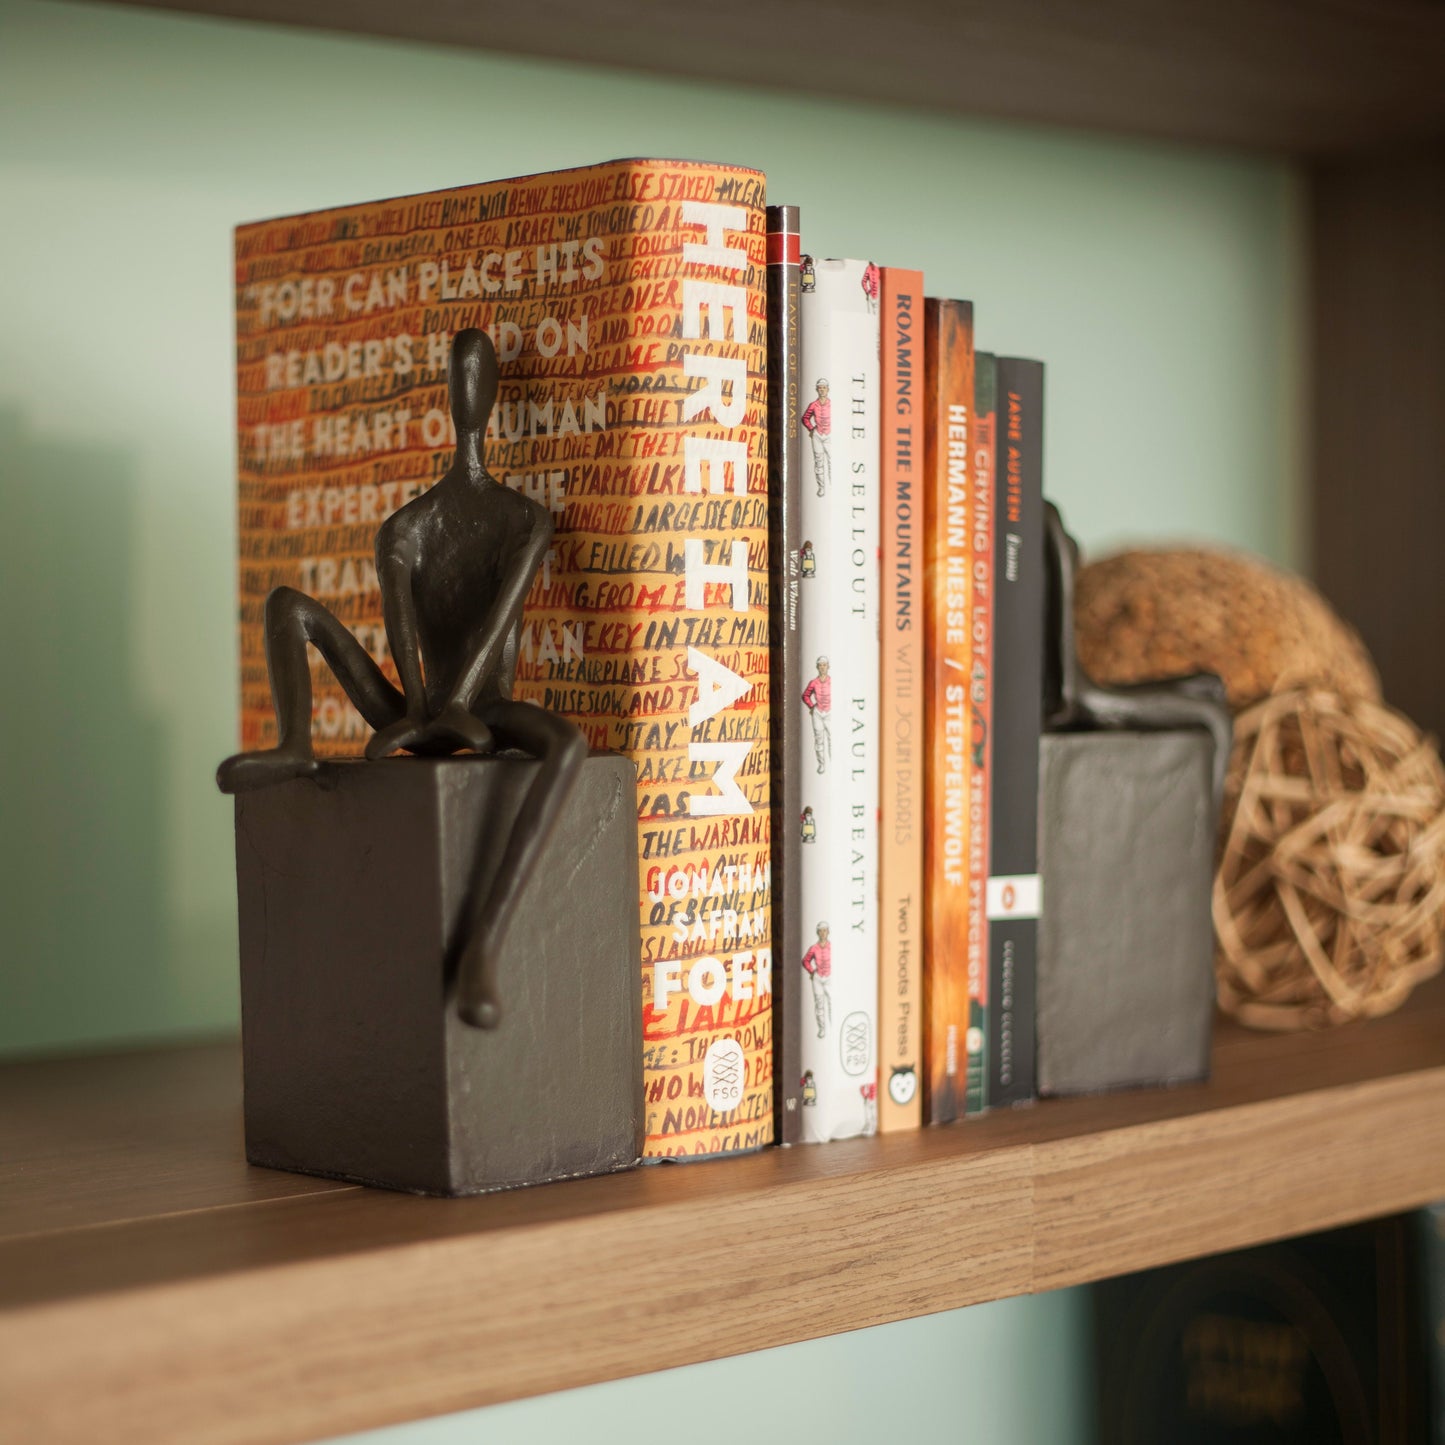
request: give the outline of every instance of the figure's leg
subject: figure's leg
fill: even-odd
[[[817,771],[820,775],[826,771],[826,764],[822,715],[819,708],[815,705],[809,712],[814,742]]]
[[[538,858],[559,819],[589,750],[581,731],[565,718],[526,703],[498,700],[478,710],[478,714],[492,731],[499,748],[518,747],[538,759],[540,766],[505,845],[500,865],[490,890],[469,900],[457,980],[458,1012],[465,1021],[481,1028],[495,1028],[502,1017],[496,987],[496,970],[515,909]]]
[[[324,605],[290,587],[277,587],[266,598],[264,625],[266,659],[279,736],[277,748],[233,756],[221,764],[216,779],[223,792],[236,792],[316,771],[310,736],[312,695],[307,645],[314,643],[343,689],[373,729],[396,722],[404,710],[404,699],[354,636]]]
[[[826,1035],[826,1009],[825,996],[817,974],[813,972],[810,976],[818,1038],[823,1039]]]
[[[815,428],[810,433],[810,437],[814,468],[817,495],[822,496],[826,494],[826,481],[824,467],[824,455],[822,442]]]

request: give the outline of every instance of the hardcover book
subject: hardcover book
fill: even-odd
[[[799,818],[804,952],[786,965],[805,973],[808,1001],[802,1031],[802,1105],[804,1141],[817,1142],[876,1132],[878,967],[877,830],[878,798],[879,272],[871,262],[805,259],[802,301],[802,428],[808,439],[803,484],[800,604],[805,682],[799,694],[785,701],[806,719],[797,767],[802,777],[802,807]]]
[[[486,445],[489,470],[552,510],[555,542],[526,604],[517,695],[572,717],[594,747],[618,750],[636,763],[648,1158],[750,1150],[773,1139],[764,177],[746,168],[664,160],[625,160],[244,225],[236,233],[242,746],[251,750],[274,741],[260,624],[266,593],[284,583],[321,599],[357,634],[390,676],[372,548],[378,524],[447,470],[454,448],[445,377],[451,336],[472,326],[490,333],[503,373]],[[322,756],[360,752],[367,728],[325,671],[316,675],[314,739]]]
[[[1433,1438],[1426,1422],[1426,1349],[1431,1346],[1419,1297],[1421,1269],[1414,1218],[1395,1217],[1114,1279],[1093,1287],[1100,1440],[1117,1445],[1410,1445]]]
[[[972,303],[929,298],[925,310],[926,403],[927,409],[924,496],[925,568],[925,768],[929,781],[924,804],[924,910],[926,1101],[928,1123],[951,1123],[966,1109],[966,1063],[970,1009],[968,965],[969,909],[970,674],[971,670],[970,609],[972,548],[970,495],[973,461],[974,352]]]
[[[923,865],[923,751],[922,486],[924,456],[923,273],[886,267],[881,278],[882,451],[881,458],[880,797],[879,1018],[880,1132],[917,1128],[923,1119],[921,1089]]]
[[[774,769],[772,807],[773,869],[773,945],[779,957],[790,960],[803,954],[800,899],[802,772],[784,762],[800,753],[803,718],[786,701],[799,695],[803,686],[799,608],[802,458],[799,396],[801,335],[801,260],[798,207],[767,207],[769,494],[771,530],[772,607],[770,611],[771,699],[785,701],[770,708]],[[776,981],[773,1016],[775,1044],[775,1111],[778,1143],[799,1143],[802,1136],[802,971],[787,966]]]
[[[1044,367],[1040,362],[1000,357],[996,363],[998,420],[995,477],[993,786],[987,892],[990,1103],[1012,1105],[1034,1098],[1035,991],[1038,923],[1041,901],[1037,854],[1039,749],[1042,726],[1044,623],[1045,604],[1042,457]]]

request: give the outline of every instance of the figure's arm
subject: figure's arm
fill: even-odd
[[[489,617],[470,642],[466,659],[450,691],[446,708],[470,710],[482,688],[500,658],[508,636],[518,620],[528,592],[545,556],[553,534],[552,522],[546,511],[537,505],[533,511],[531,527],[525,540],[514,552],[507,565]]]
[[[800,417],[800,424],[805,431],[812,432],[816,426],[816,402],[811,402]]]
[[[377,559],[378,579],[382,595],[384,627],[389,651],[397,668],[406,703],[407,716],[414,721],[424,719],[426,712],[426,701],[418,635],[413,587],[416,553],[414,542],[409,538],[387,538],[385,547],[378,546]]]
[[[817,703],[817,678],[810,680],[805,687],[801,696],[802,701],[811,711]]]
[[[379,534],[376,557],[377,575],[382,594],[383,618],[388,648],[396,664],[405,700],[405,713],[389,726],[379,729],[368,741],[364,752],[368,759],[379,759],[402,749],[412,749],[424,742],[430,729],[413,590],[417,553],[414,539],[392,533]]]

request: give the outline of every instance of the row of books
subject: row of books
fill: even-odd
[[[1039,901],[1036,826],[1044,619],[1041,364],[976,350],[972,304],[926,296],[921,272],[804,253],[795,207],[769,207],[770,425],[774,595],[788,599],[773,638],[775,941],[785,963],[778,1028],[779,1139],[809,1143],[944,1122],[1033,1097],[1033,989]]]
[[[779,1140],[838,1135],[919,1118],[945,1119],[1031,1091],[1028,961],[1036,903],[1032,800],[1038,721],[1040,368],[975,353],[967,304],[924,301],[916,273],[801,259],[796,222],[768,238],[764,176],[744,166],[629,159],[239,226],[235,247],[241,741],[248,750],[275,741],[261,627],[267,592],[286,584],[320,599],[391,673],[372,549],[378,524],[446,471],[455,445],[446,396],[449,340],[466,327],[488,331],[502,367],[486,445],[489,471],[552,510],[556,539],[524,608],[515,692],[574,719],[592,746],[623,752],[636,763],[647,1158],[685,1158],[751,1150]],[[369,730],[326,670],[316,670],[314,736],[320,756],[358,754]]]

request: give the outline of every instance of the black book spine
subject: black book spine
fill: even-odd
[[[991,1105],[1006,1106],[1030,1101],[1035,1095],[1035,990],[1040,893],[1037,852],[1038,762],[1042,720],[1044,629],[1044,553],[1042,467],[1044,369],[1040,362],[1000,357],[997,361],[997,439],[995,473],[993,788],[987,897],[989,956],[988,1046]]]
[[[799,415],[801,261],[798,207],[767,207],[768,396],[770,555],[770,657],[772,780],[772,936],[775,960],[774,1031],[776,1138],[783,1145],[799,1143],[802,1129],[801,1080],[802,971],[794,962],[803,956],[800,886],[802,793],[800,769],[787,764],[801,755],[801,709],[787,704],[802,693],[799,615],[801,524],[801,435]]]

